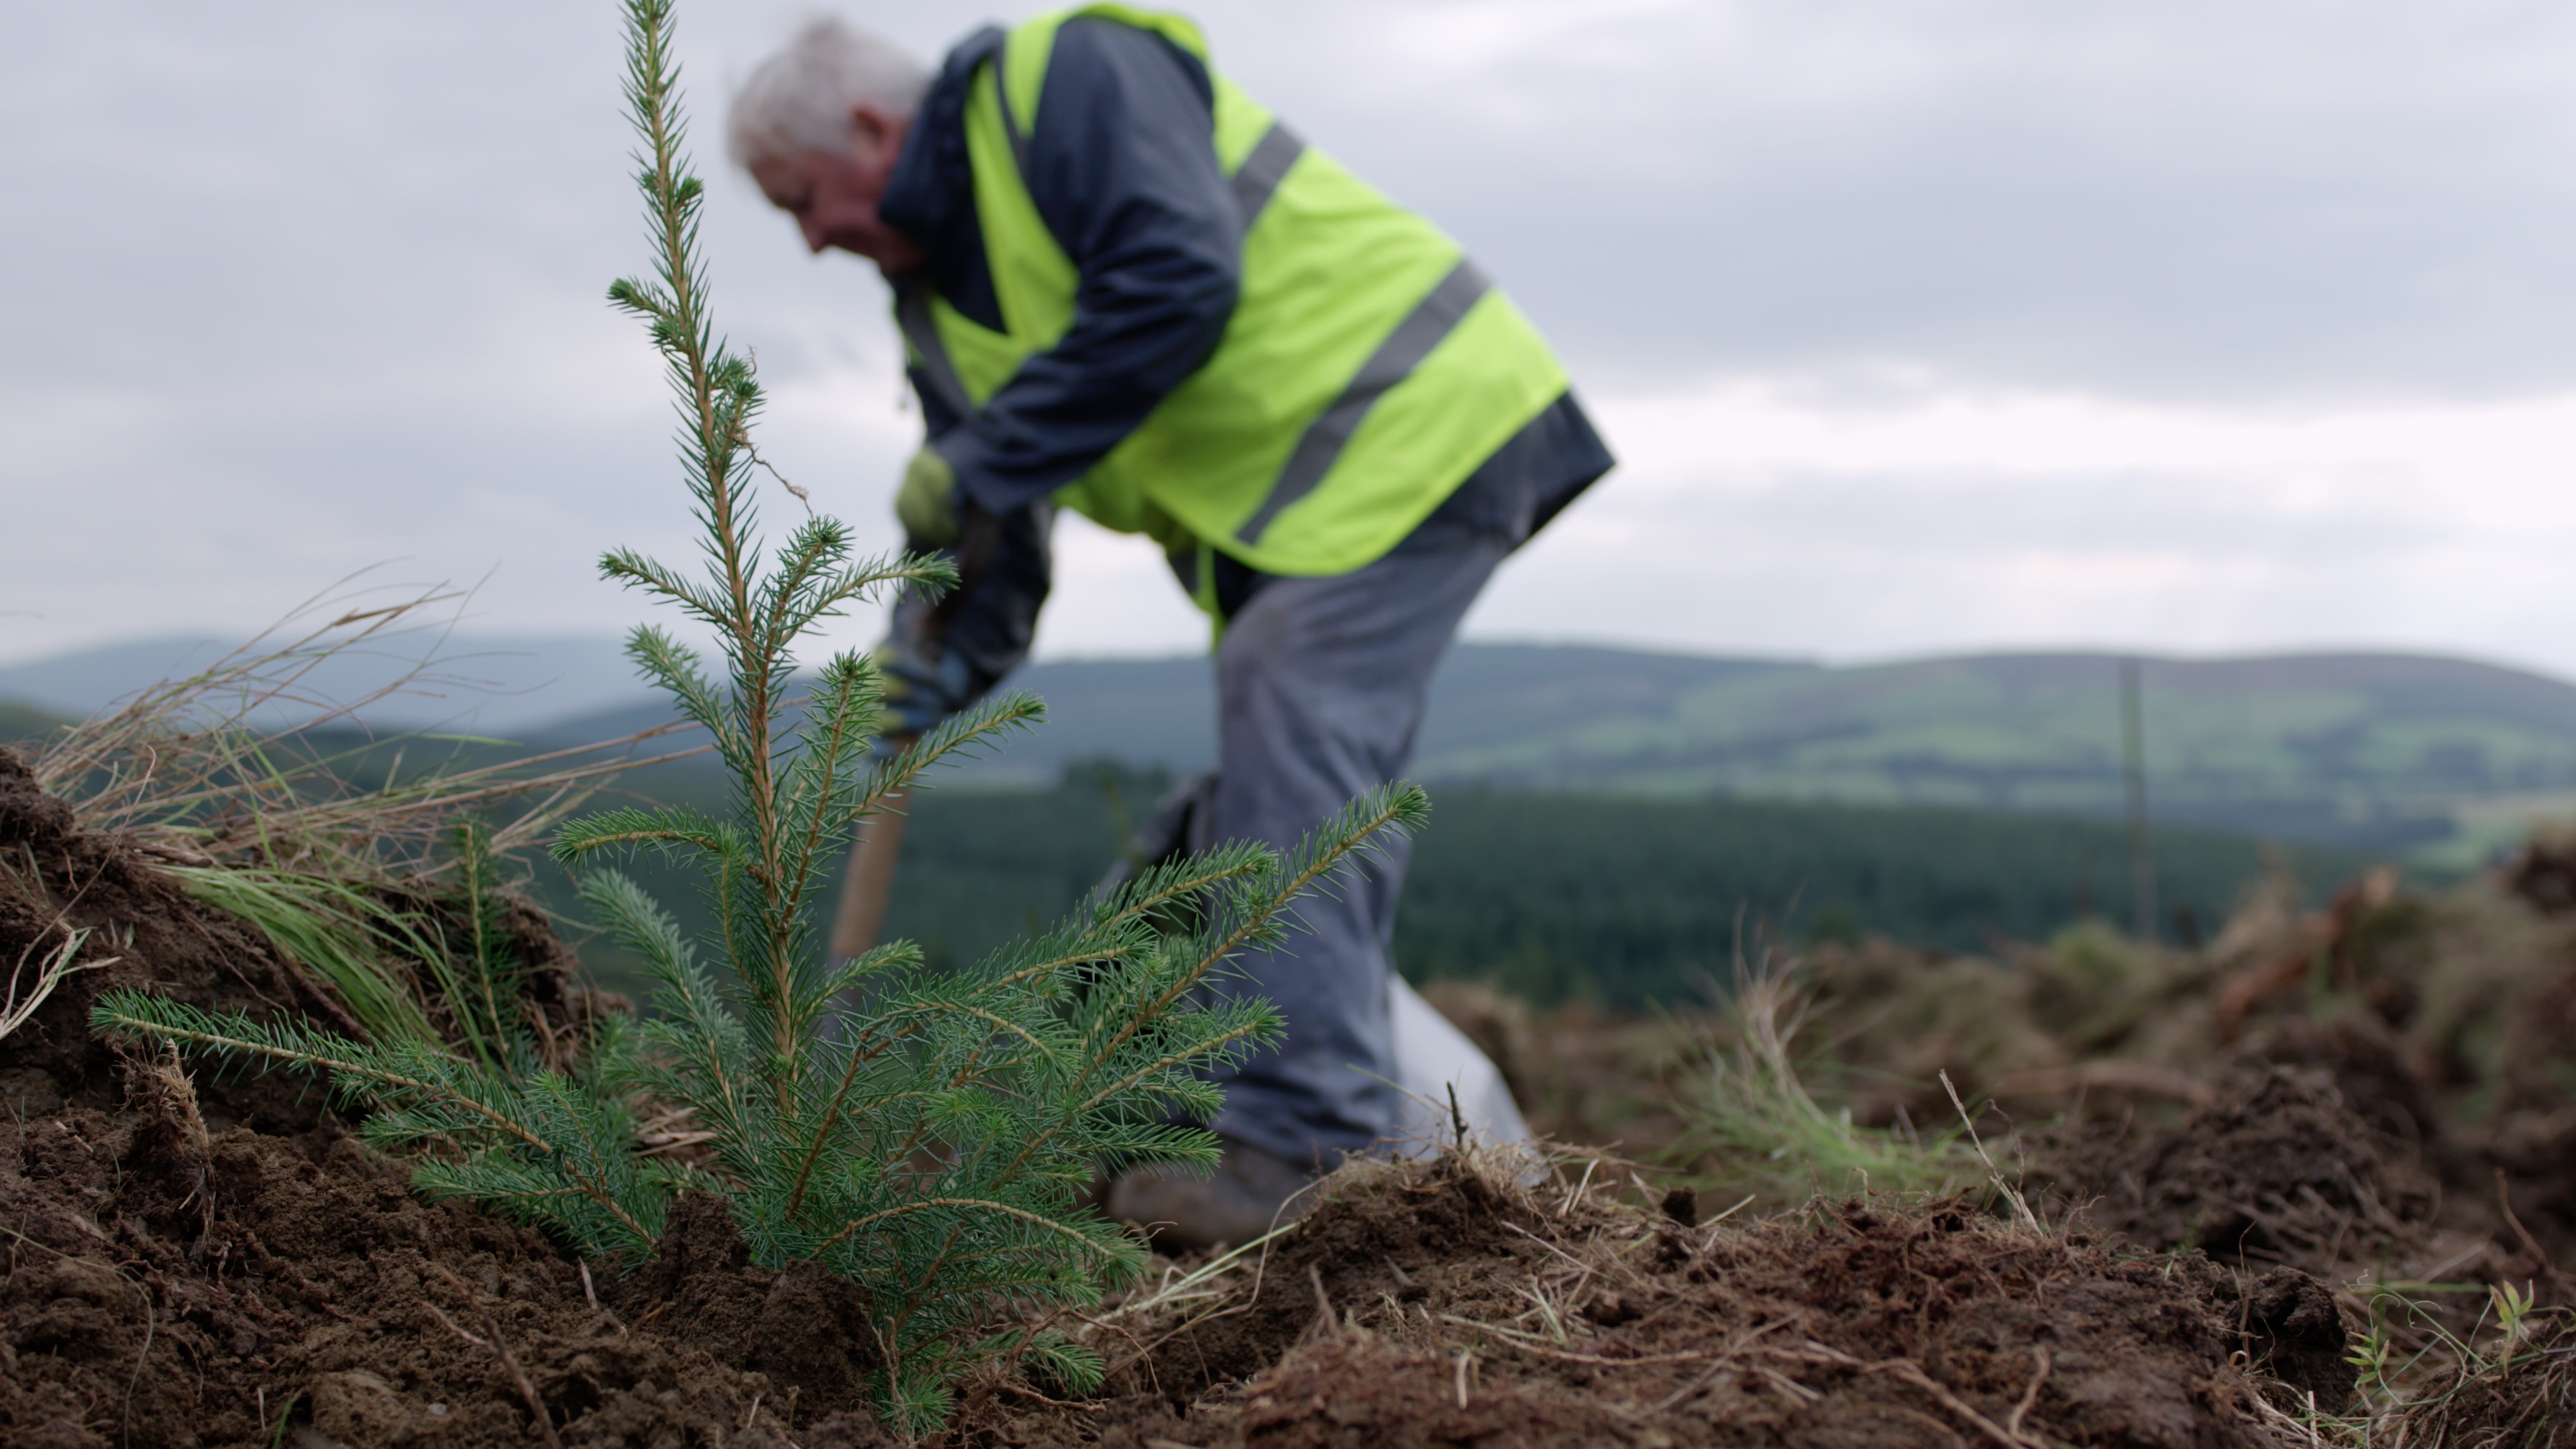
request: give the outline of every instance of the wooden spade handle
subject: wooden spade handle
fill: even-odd
[[[878,944],[885,921],[895,869],[906,824],[910,790],[908,786],[889,793],[881,811],[859,825],[857,839],[849,856],[829,943],[830,954],[839,960],[859,956]]]

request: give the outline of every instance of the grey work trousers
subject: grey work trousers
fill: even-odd
[[[1217,654],[1218,771],[1191,808],[1186,840],[1194,851],[1237,838],[1290,848],[1361,793],[1403,776],[1410,766],[1433,672],[1471,604],[1500,563],[1612,465],[1612,458],[1569,392],[1504,445],[1390,553],[1347,575],[1311,578],[1263,576],[1230,614]],[[1218,991],[1268,996],[1283,1017],[1283,1043],[1214,1077],[1226,1089],[1224,1106],[1210,1125],[1218,1134],[1296,1163],[1327,1167],[1392,1135],[1399,1102],[1390,1018],[1393,927],[1411,843],[1394,840],[1296,903],[1297,927],[1277,950],[1238,959]]]
[[[1437,516],[1391,552],[1353,573],[1329,577],[1268,579],[1231,620],[1218,649],[1219,768],[1189,826],[1193,849],[1242,838],[1289,848],[1361,793],[1402,776],[1411,762],[1431,675],[1475,597],[1523,535],[1473,518]],[[1282,1015],[1286,1038],[1278,1047],[1214,1075],[1227,1091],[1214,1131],[1295,1163],[1326,1166],[1391,1134],[1398,1105],[1389,1015],[1394,917],[1411,843],[1397,839],[1299,900],[1289,940],[1274,951],[1241,957],[1215,987],[1223,995],[1267,995]]]

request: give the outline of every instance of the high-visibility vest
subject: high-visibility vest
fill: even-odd
[[[1238,303],[1214,353],[1128,436],[1057,497],[1111,529],[1149,534],[1173,550],[1202,542],[1269,574],[1341,574],[1376,560],[1441,503],[1481,463],[1567,388],[1564,370],[1524,315],[1465,260],[1457,243],[1304,142],[1212,67],[1215,150],[1245,221]],[[923,287],[902,288],[896,305],[912,361],[963,415],[987,401],[1030,356],[1054,346],[1073,321],[1078,273],[1042,220],[1021,174],[1056,33],[1065,20],[1091,15],[1154,31],[1207,64],[1206,41],[1187,18],[1100,3],[1032,19],[1011,29],[1001,50],[971,77],[964,122],[979,220],[1004,329],[987,329]]]

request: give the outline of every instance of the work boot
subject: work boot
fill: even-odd
[[[1175,1167],[1135,1169],[1111,1182],[1105,1199],[1108,1217],[1147,1228],[1157,1248],[1169,1254],[1248,1242],[1300,1216],[1311,1206],[1311,1198],[1297,1195],[1321,1174],[1241,1143],[1226,1140],[1219,1165],[1206,1175]]]

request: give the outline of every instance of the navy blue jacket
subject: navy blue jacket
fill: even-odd
[[[1231,191],[1215,156],[1210,80],[1198,61],[1157,35],[1115,22],[1077,18],[1058,31],[1023,174],[1040,217],[1079,272],[1074,321],[1055,347],[1032,358],[961,428],[916,372],[914,382],[942,451],[977,504],[996,513],[1039,499],[1072,481],[1112,448],[1212,353],[1234,308],[1240,274],[1241,226]],[[976,218],[963,124],[968,79],[1003,44],[1003,31],[987,28],[953,50],[927,96],[879,209],[884,220],[922,246],[930,259],[921,278],[971,319],[999,331],[1003,327]]]

